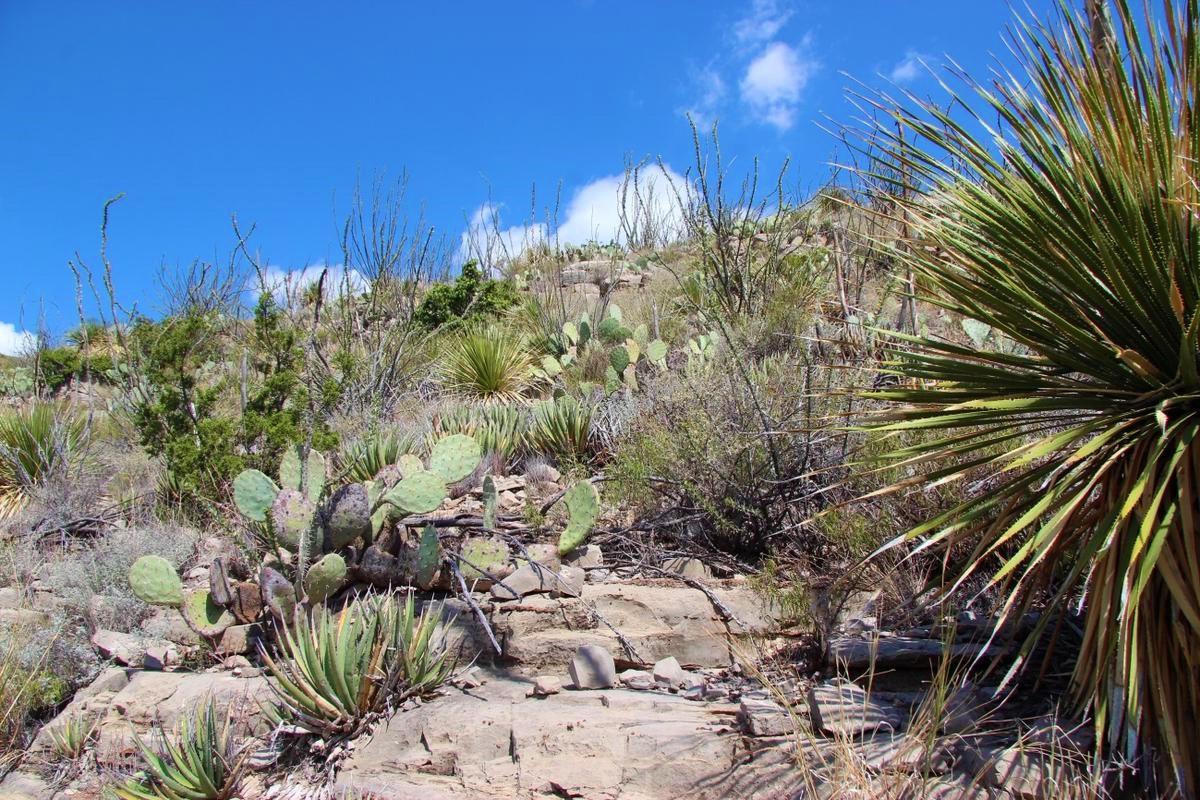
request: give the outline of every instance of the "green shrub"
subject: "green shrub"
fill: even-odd
[[[508,281],[485,278],[476,261],[472,260],[463,265],[461,276],[451,284],[436,284],[429,289],[414,313],[413,319],[415,323],[431,330],[452,322],[456,323],[495,316],[516,304],[520,298],[520,293]]]
[[[44,404],[38,404],[25,411],[0,415],[0,519],[9,516],[28,504],[32,490],[51,476],[64,474],[80,457],[83,449],[84,423],[67,410]]]

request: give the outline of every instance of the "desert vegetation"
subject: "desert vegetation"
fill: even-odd
[[[457,259],[408,208],[402,186],[379,181],[357,192],[339,244],[344,266],[296,283],[274,277],[248,228],[232,220],[230,258],[163,274],[164,310],[149,315],[123,294],[106,243],[121,198],[104,206],[100,262],[72,261],[82,312],[78,328],[0,366],[0,775],[123,798],[281,797],[280,786],[321,796],[388,796],[362,754],[418,719],[431,726],[452,697],[521,677],[533,699],[554,703],[567,670],[579,693],[617,686],[730,708],[743,743],[696,797],[1196,797],[1200,789],[1200,567],[1196,536],[1200,271],[1197,179],[1200,7],[1188,0],[1151,12],[1117,0],[1016,23],[1012,44],[1024,71],[985,84],[950,72],[940,99],[863,93],[861,125],[838,130],[845,164],[815,193],[790,192],[788,175],[735,174],[721,158],[718,130],[693,129],[696,163],[680,181],[659,163],[628,163],[617,242],[559,242],[553,234],[515,253],[496,222],[475,258]],[[467,755],[445,756],[427,733],[405,782],[455,775],[465,796],[480,796]],[[716,631],[638,627],[641,612],[664,624],[676,602],[711,615]],[[716,663],[688,641],[719,638]],[[551,781],[553,795],[596,797]]]

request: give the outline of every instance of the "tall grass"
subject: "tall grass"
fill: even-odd
[[[66,410],[47,404],[37,404],[26,410],[0,416],[0,519],[7,518],[21,509],[29,502],[32,489],[52,475],[63,472],[75,463],[82,450],[85,429],[83,421]]]
[[[1014,618],[1039,604],[1045,609],[1035,636],[1056,628],[1067,609],[1083,610],[1083,644],[1073,675],[1078,701],[1090,707],[1113,755],[1156,754],[1153,763],[1190,798],[1200,790],[1200,550],[1196,533],[1200,501],[1200,195],[1196,159],[1200,152],[1200,17],[1196,0],[1163,3],[1163,13],[1136,14],[1128,0],[1113,0],[1113,27],[1083,18],[1061,2],[1054,24],[1018,22],[1011,43],[1022,69],[985,87],[964,77],[964,88],[950,90],[954,114],[931,102],[869,98],[884,121],[870,131],[878,149],[872,177],[883,183],[896,228],[910,233],[897,252],[928,302],[984,324],[1022,345],[1006,352],[921,336],[900,337],[893,368],[911,380],[872,396],[897,404],[874,420],[874,428],[891,435],[921,429],[938,435],[891,453],[893,462],[920,466],[920,475],[890,487],[896,492],[921,482],[948,483],[984,471],[991,487],[919,525],[896,541],[969,554],[962,571],[948,580],[947,593],[981,573],[1002,593],[1004,618]]]

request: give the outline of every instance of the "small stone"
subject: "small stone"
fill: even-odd
[[[738,720],[745,732],[752,736],[779,736],[795,733],[795,727],[789,714],[783,707],[771,700],[745,698],[739,703]]]
[[[598,645],[584,645],[579,647],[569,667],[569,673],[576,689],[601,689],[610,688],[616,685],[617,679],[614,659],[607,649]]]
[[[235,677],[244,678],[253,678],[261,676],[264,672],[261,668],[249,666],[251,667],[240,667],[233,670],[232,673]]]
[[[813,687],[809,692],[809,705],[814,726],[830,735],[856,735],[881,729],[894,731],[903,728],[907,716],[897,707],[874,701],[866,691],[853,683],[839,685],[826,685]]]
[[[630,669],[620,672],[619,677],[620,683],[627,688],[637,690],[648,690],[654,688],[656,683],[652,675],[648,672],[641,670]]]
[[[526,547],[526,551],[530,559],[547,568],[557,571],[563,562],[558,553],[557,547],[552,544],[531,544]]]
[[[230,656],[224,659],[222,663],[223,668],[230,670],[241,668],[252,667],[251,662],[244,656],[239,654]]]
[[[579,597],[582,593],[586,575],[585,571],[581,568],[576,566],[562,566],[559,570],[559,577],[551,593],[554,597]]]
[[[145,650],[141,640],[131,634],[107,630],[97,630],[91,638],[91,643],[99,652],[102,656],[127,666],[142,667]]]
[[[175,648],[166,644],[155,644],[147,647],[143,656],[143,667],[148,670],[162,670],[168,666],[179,662],[179,655]]]
[[[587,571],[587,583],[604,583],[611,577],[611,571],[607,569],[591,569]]]
[[[562,563],[585,569],[601,568],[604,563],[602,549],[596,544],[586,544],[572,551],[562,558]]]
[[[694,579],[705,580],[713,578],[710,568],[700,560],[695,558],[675,557],[664,562],[662,568],[667,572]]]
[[[494,583],[490,590],[492,597],[501,601],[518,599],[527,595],[550,592],[554,595],[576,597],[581,593],[585,575],[584,570],[574,567],[563,567],[557,572],[547,567],[532,563],[526,563],[504,579],[502,583]]]
[[[257,625],[250,624],[231,626],[225,630],[216,649],[217,655],[234,655],[250,652],[253,648],[253,641],[257,632]]]
[[[671,687],[679,687],[684,685],[685,673],[678,661],[673,655],[655,662],[653,669],[653,676],[656,682]]]
[[[684,671],[681,684],[682,688],[689,691],[698,688],[703,690],[705,686],[705,680],[703,676],[692,672]]]
[[[186,575],[186,579],[193,582],[207,582],[209,579],[209,567],[199,566],[190,570]]]
[[[544,675],[535,677],[534,685],[531,691],[531,695],[535,697],[544,697],[557,694],[561,691],[562,687],[561,679],[556,676],[548,676]]]
[[[465,689],[470,689],[477,688],[483,685],[486,681],[481,670],[477,667],[473,666],[454,679],[453,683],[460,688]]]
[[[703,685],[698,687],[692,687],[685,690],[682,695],[685,699],[695,701],[700,701],[704,699],[705,694]]]
[[[729,692],[728,688],[721,686],[708,686],[704,688],[703,694],[704,700],[719,700],[729,697]]]

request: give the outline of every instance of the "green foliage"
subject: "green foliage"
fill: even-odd
[[[575,463],[584,463],[589,457],[593,409],[591,405],[569,395],[564,395],[553,399],[540,402],[534,405],[532,422],[527,436],[530,446],[534,451]]]
[[[1042,616],[1024,655],[1047,629],[1074,626],[1083,638],[1073,677],[1078,700],[1089,704],[1113,758],[1154,760],[1170,792],[1195,797],[1200,790],[1200,681],[1200,567],[1196,559],[1200,417],[1200,223],[1195,143],[1200,133],[1200,24],[1195,3],[1167,6],[1165,14],[1180,16],[1165,28],[1157,11],[1138,19],[1129,0],[1107,3],[1118,30],[1100,39],[1091,23],[1063,7],[1061,24],[1022,26],[1013,47],[1022,67],[985,87],[972,83],[949,100],[975,118],[1001,120],[985,132],[948,121],[943,98],[885,112],[874,174],[904,175],[904,184],[925,189],[888,196],[922,244],[896,253],[940,306],[1018,341],[1027,352],[1006,353],[933,336],[909,337],[896,348],[892,369],[909,380],[869,396],[892,404],[871,425],[883,435],[922,429],[938,436],[891,453],[894,464],[919,464],[931,484],[973,480],[975,466],[993,476],[987,487],[895,540],[968,556],[946,592],[982,579],[1003,591],[1001,624],[1037,607]],[[1079,625],[1063,618],[1072,606],[1086,617]]]
[[[560,535],[558,549],[560,555],[565,555],[573,551],[584,543],[599,515],[599,494],[594,484],[589,481],[582,481],[572,486],[565,494],[562,501],[566,507],[569,515],[568,525]]]
[[[33,393],[35,386],[33,371],[28,366],[12,366],[0,368],[0,397],[27,397]]]
[[[340,457],[341,470],[347,480],[354,481],[366,481],[372,479],[386,466],[398,463],[403,455],[414,453],[417,439],[390,432],[373,434],[358,442]]]
[[[491,404],[484,406],[462,405],[442,414],[434,420],[433,433],[434,442],[441,437],[458,433],[474,436],[483,453],[490,453],[500,457],[506,463],[512,460],[524,446],[528,422],[523,407],[516,405]]]
[[[503,280],[485,279],[476,261],[471,260],[464,264],[460,277],[452,284],[437,284],[431,287],[414,312],[413,319],[416,324],[431,330],[447,324],[493,317],[513,306],[519,301],[519,293],[511,283]]]
[[[182,583],[173,565],[164,558],[154,555],[146,555],[136,560],[129,570],[128,578],[130,586],[137,597],[148,604],[172,607],[180,606],[183,602]]]
[[[83,454],[85,430],[84,422],[68,410],[45,404],[36,404],[24,411],[0,414],[0,521],[24,507],[28,503],[31,490],[53,475],[64,475],[79,461]]]
[[[98,720],[89,720],[86,716],[77,714],[71,716],[47,729],[50,737],[54,753],[58,758],[68,761],[73,762],[83,757],[96,732]]]
[[[522,339],[513,332],[495,326],[463,332],[449,344],[443,360],[442,373],[448,392],[488,403],[511,403],[523,399],[532,386],[535,366],[534,358]]]
[[[280,704],[274,715],[325,739],[355,736],[376,715],[410,697],[426,695],[447,680],[451,669],[438,630],[440,610],[432,606],[417,616],[411,593],[401,606],[394,596],[376,596],[356,600],[339,613],[320,606],[281,631],[278,656],[262,650],[262,657],[272,678],[271,685]]]
[[[238,746],[232,732],[232,714],[227,710],[219,723],[215,702],[208,698],[191,714],[183,714],[172,736],[161,735],[161,754],[150,747],[139,737],[135,738],[145,765],[143,771],[121,783],[108,788],[120,800],[228,800],[236,795],[238,783],[244,771],[246,751]]]
[[[109,382],[113,364],[111,356],[106,353],[93,353],[89,358],[73,347],[59,347],[57,348],[44,348],[38,352],[36,363],[41,384],[51,394],[56,393],[75,379],[86,377],[95,382]]]

